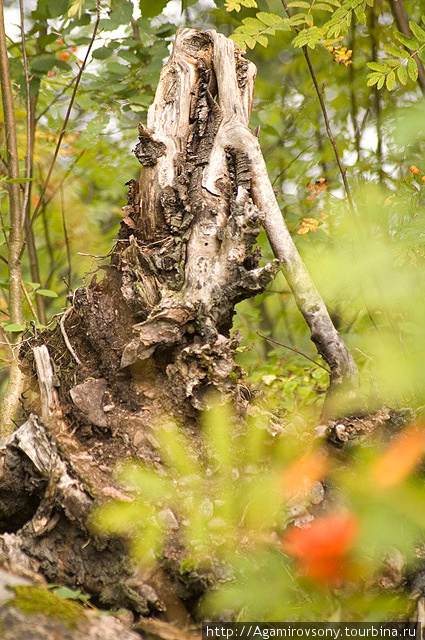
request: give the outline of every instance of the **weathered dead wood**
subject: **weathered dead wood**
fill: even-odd
[[[220,106],[223,112],[223,118],[216,136],[209,166],[205,176],[204,185],[211,193],[220,194],[220,180],[226,171],[225,152],[231,149],[240,156],[245,157],[250,170],[251,182],[250,187],[253,203],[265,214],[264,227],[276,258],[281,262],[283,272],[294,295],[297,306],[303,315],[310,329],[312,339],[319,353],[329,365],[331,370],[331,390],[344,385],[356,386],[358,375],[357,368],[341,337],[331,321],[327,308],[301,258],[283,219],[268,175],[266,165],[256,136],[248,129],[249,111],[246,107],[246,100],[236,91],[237,81],[235,66],[223,63],[223,58],[230,57],[231,43],[219,34],[213,32],[215,65],[219,96],[226,96],[225,100],[220,100]],[[250,77],[252,88],[255,74],[252,70]]]
[[[0,569],[0,635],[3,640],[20,640],[26,638],[33,640],[78,640],[84,638],[88,640],[140,640],[140,635],[132,631],[115,618],[91,612],[72,602],[68,614],[72,613],[73,617],[66,621],[60,610],[55,613],[54,609],[43,613],[43,607],[40,602],[39,611],[34,615],[28,615],[28,612],[23,611],[16,600],[16,590],[22,588],[27,589],[27,593],[31,592],[31,587],[38,586],[38,595],[43,593],[43,587],[24,576]],[[33,591],[34,605],[36,607],[36,596]],[[64,601],[65,612],[67,607]]]
[[[185,555],[179,540],[178,514],[170,514],[169,542],[157,568],[143,573],[130,565],[123,541],[96,535],[90,528],[88,516],[91,507],[111,498],[130,499],[116,483],[115,469],[122,461],[136,458],[166,474],[155,433],[156,423],[165,415],[177,419],[201,449],[199,410],[208,406],[212,390],[231,400],[242,415],[247,404],[240,371],[233,359],[240,337],[230,335],[235,303],[262,291],[282,265],[319,350],[331,366],[333,387],[355,377],[355,368],[294,246],[276,204],[256,137],[248,129],[254,89],[255,66],[245,60],[239,48],[220,34],[183,29],[178,33],[172,56],[164,68],[146,126],[140,126],[135,153],[142,165],[140,184],[130,179],[127,207],[110,264],[101,267],[105,277],[75,291],[72,308],[65,313],[55,330],[42,333],[21,354],[36,399],[28,404],[29,419],[0,450],[0,545],[4,562],[22,571],[39,573],[51,582],[85,590],[100,605],[131,610],[136,616],[154,614],[184,626],[190,622],[197,599],[214,577],[196,573],[183,577],[178,570]],[[264,224],[279,261],[259,268],[260,252],[255,245],[260,226]]]

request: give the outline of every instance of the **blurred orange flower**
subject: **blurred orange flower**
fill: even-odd
[[[323,479],[327,472],[329,467],[328,458],[325,452],[321,451],[314,451],[305,455],[301,458],[297,460],[285,470],[283,474],[280,478],[280,487],[286,496],[291,497],[301,493],[308,494],[311,490],[313,483]]]
[[[382,488],[390,488],[402,482],[414,469],[418,465],[425,454],[425,426],[411,425],[397,435],[387,449],[378,459],[373,466],[371,471],[372,481]]]
[[[338,513],[314,520],[308,528],[301,529],[294,526],[285,533],[280,541],[283,551],[294,558],[299,569],[313,580],[324,583],[334,583],[349,577],[350,567],[348,560],[348,553],[352,547],[358,531],[358,521],[355,515],[350,513]]]

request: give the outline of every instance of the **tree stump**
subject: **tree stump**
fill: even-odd
[[[248,127],[254,92],[255,67],[235,44],[218,33],[179,30],[173,52],[162,71],[154,103],[150,108],[146,127],[139,125],[139,141],[133,151],[142,165],[141,181],[130,180],[127,206],[110,263],[99,268],[104,278],[93,277],[89,286],[76,289],[71,305],[54,328],[38,335],[22,349],[22,365],[30,375],[26,422],[1,446],[0,496],[1,550],[3,565],[20,575],[42,576],[45,581],[85,591],[99,607],[124,608],[138,616],[159,615],[182,624],[190,620],[189,602],[202,591],[202,585],[182,584],[172,567],[176,564],[172,544],[158,569],[147,575],[130,564],[124,544],[118,539],[98,536],[91,531],[87,520],[93,506],[115,497],[128,498],[113,477],[118,463],[135,458],[158,469],[161,459],[154,427],[164,414],[178,420],[195,443],[199,437],[199,412],[207,406],[212,391],[231,400],[242,415],[249,399],[234,357],[239,338],[229,336],[236,303],[262,291],[282,265],[319,348],[331,366],[336,383],[356,375],[355,366],[334,327],[279,214],[256,137]],[[265,225],[279,260],[259,268],[260,251],[255,244],[261,225]]]

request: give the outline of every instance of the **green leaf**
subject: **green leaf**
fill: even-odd
[[[416,82],[418,77],[418,72],[417,65],[416,61],[412,58],[409,58],[408,62],[407,63],[407,68],[408,74],[411,79]]]
[[[128,75],[129,71],[129,70],[128,66],[120,64],[118,61],[114,60],[110,61],[108,61],[107,66],[108,71],[112,74],[122,77]]]
[[[36,289],[40,287],[40,283],[29,281],[24,281],[24,284],[32,288],[32,289]]]
[[[104,46],[105,47],[100,47],[93,51],[92,56],[95,59],[103,60],[111,56],[113,52],[113,50],[108,47]]]
[[[65,16],[68,10],[69,0],[50,0],[48,6],[48,12],[50,17],[55,18],[61,16]]]
[[[21,332],[25,330],[26,330],[26,326],[21,324],[16,323],[12,323],[7,325],[3,327],[4,331],[9,332]]]
[[[122,24],[126,25],[130,24],[134,9],[133,4],[130,0],[121,0],[121,2],[111,15],[111,17],[114,21],[120,25]],[[149,0],[151,4],[152,0]],[[156,0],[153,0],[154,4]]]
[[[409,38],[402,33],[398,31],[394,31],[394,37],[405,46],[409,49],[412,50],[418,49],[420,45],[418,41],[418,40],[410,38]]]
[[[131,51],[127,50],[120,50],[118,54],[121,58],[125,60],[131,64],[136,64],[140,63],[140,58],[135,54]]]
[[[251,37],[247,36],[245,39],[245,42],[247,46],[251,49],[254,49],[256,42],[256,40]]]
[[[99,24],[100,28],[106,31],[111,31],[116,29],[123,24],[128,25],[131,21],[132,16],[133,12],[133,3],[125,1],[117,7],[118,8],[111,12],[108,19],[102,19]]]
[[[125,105],[122,107],[124,111],[132,110],[134,113],[141,113],[146,111],[147,109],[147,107],[137,104],[131,104],[129,105]]]
[[[370,69],[374,71],[378,71],[384,73],[385,73],[391,70],[390,69],[389,65],[385,63],[369,62],[368,61],[367,65]]]
[[[366,14],[362,7],[356,7],[354,10],[357,19],[362,25],[366,25],[367,23]]]
[[[163,9],[167,6],[168,0],[140,0],[139,5],[140,10],[143,18],[151,18],[158,15],[162,13]]]
[[[249,28],[256,31],[252,31],[252,33],[256,33],[264,28],[262,23],[261,23],[259,19],[251,17],[248,17],[243,19],[243,24],[246,32],[248,32],[246,28]]]
[[[3,177],[1,177],[1,181],[3,182],[10,183],[17,183],[19,184],[24,183],[31,182],[35,180],[35,178],[16,178],[10,179]]]
[[[88,45],[90,42],[91,40],[92,39],[86,36],[82,36],[74,39],[74,44],[78,46],[79,45]]]
[[[58,60],[57,58],[55,65],[56,67],[64,70],[67,71],[71,70],[71,65],[66,62],[62,60]]]
[[[42,49],[53,42],[57,41],[59,37],[56,33],[51,33],[44,35],[37,39],[37,43],[40,47]]]
[[[298,26],[303,26],[305,23],[305,15],[303,14],[297,14],[293,16],[292,16],[290,20],[288,20],[288,25],[293,26],[291,27]],[[311,27],[310,29],[306,30],[307,38],[311,37],[311,33],[312,29]],[[315,27],[312,28],[315,29]]]
[[[55,292],[51,290],[47,289],[37,289],[36,292],[36,294],[41,295],[45,297],[56,298],[58,297],[58,294]]]
[[[396,72],[392,71],[387,75],[386,82],[386,86],[388,90],[388,91],[392,91],[394,87],[396,78],[395,73]]]
[[[87,12],[83,12],[81,16],[75,17],[73,19],[69,24],[69,27],[71,31],[73,29],[77,26],[84,26],[90,24],[91,20],[91,14]],[[63,29],[61,33],[65,33],[65,29]]]
[[[229,0],[227,3],[226,1],[224,5],[225,7],[227,12],[231,12],[234,11],[239,12],[241,9],[241,4],[235,0]]]
[[[332,13],[333,13],[333,9],[329,4],[323,3],[318,3],[314,5],[314,9],[319,10],[326,11]]]
[[[375,85],[379,81],[382,76],[382,74],[376,72],[368,75],[367,86],[371,86]]]
[[[71,5],[69,8],[68,13],[68,18],[72,18],[77,15],[78,15],[78,19],[82,17],[82,13],[85,0],[72,0]]]
[[[397,75],[399,80],[402,85],[406,85],[408,78],[407,68],[405,66],[401,65],[397,70]]]
[[[55,55],[51,54],[42,54],[32,59],[31,65],[31,71],[35,73],[46,73],[50,70],[56,65],[57,61]]]
[[[401,58],[405,59],[409,57],[409,54],[403,49],[390,44],[384,44],[383,47],[387,53],[397,58]]]
[[[260,12],[256,14],[257,19],[266,25],[273,27],[277,27],[283,24],[286,24],[286,20],[282,17],[276,14],[267,12]]]
[[[425,31],[414,22],[413,21],[409,21],[409,25],[410,29],[415,37],[420,41],[418,42],[425,42]]]
[[[296,0],[296,1],[289,3],[288,2],[288,7],[293,8],[304,8],[308,10],[310,9],[310,4],[311,3],[300,0]]]
[[[258,43],[260,44],[265,48],[267,48],[268,44],[268,39],[266,35],[258,35],[257,40]]]
[[[377,84],[377,89],[379,90],[383,87],[385,80],[385,75],[382,75],[379,80]]]

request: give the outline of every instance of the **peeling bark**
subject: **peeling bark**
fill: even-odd
[[[240,336],[230,334],[235,304],[262,291],[282,266],[317,347],[331,367],[333,387],[355,378],[356,370],[298,254],[277,207],[256,136],[248,128],[254,90],[255,66],[244,59],[240,48],[220,34],[183,29],[177,35],[174,51],[162,72],[155,100],[149,111],[147,127],[140,126],[135,153],[142,165],[140,183],[130,179],[128,199],[119,235],[108,265],[103,265],[104,278],[74,292],[73,304],[53,331],[42,332],[22,349],[22,362],[30,381],[33,400],[28,403],[28,419],[4,444],[0,451],[0,545],[3,562],[19,573],[41,574],[47,581],[84,590],[98,605],[126,609],[136,616],[157,615],[184,626],[190,622],[196,600],[209,584],[202,574],[183,579],[178,568],[184,556],[178,541],[178,521],[170,512],[170,539],[158,569],[147,574],[130,565],[124,544],[119,539],[99,536],[90,529],[89,514],[93,506],[113,497],[131,500],[116,483],[114,469],[123,460],[136,458],[155,468],[163,466],[154,427],[164,414],[180,422],[196,443],[199,439],[199,411],[207,407],[212,390],[231,400],[241,415],[247,406],[241,372],[233,360]],[[254,243],[263,224],[279,261],[259,268],[260,251]]]

